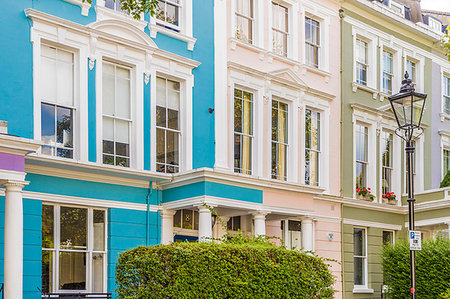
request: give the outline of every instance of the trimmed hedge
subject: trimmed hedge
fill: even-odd
[[[334,291],[332,287],[334,280],[328,266],[321,257],[311,256],[301,252],[274,246],[247,244],[185,243],[175,243],[170,245],[159,245],[152,247],[139,247],[121,253],[116,268],[116,275],[117,293],[120,298],[304,298],[333,298]]]
[[[443,293],[450,289],[450,239],[438,238],[424,241],[422,244],[422,251],[416,251],[416,286],[417,298],[428,298],[432,299],[441,298]],[[410,264],[409,243],[404,240],[398,242],[394,245],[389,245],[384,247],[382,257],[382,264],[385,277],[385,284],[389,286],[390,298],[410,298]]]

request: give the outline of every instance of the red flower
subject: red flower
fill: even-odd
[[[365,190],[367,189],[363,189],[363,192],[367,191]]]
[[[368,188],[368,190],[371,190],[371,188]]]

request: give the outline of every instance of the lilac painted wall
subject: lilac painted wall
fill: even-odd
[[[0,169],[5,170],[17,171],[22,172],[24,171],[24,156],[0,152]]]
[[[442,101],[442,76],[440,70],[440,65],[433,63],[432,66],[432,93],[428,100],[432,100],[432,118],[431,129],[432,133],[431,138],[431,177],[432,189],[438,188],[442,179],[442,159],[441,136],[439,135],[439,131],[445,131],[450,132],[450,121],[446,120],[441,121]]]

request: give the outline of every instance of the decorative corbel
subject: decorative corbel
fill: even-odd
[[[94,68],[96,60],[96,58],[92,56],[90,56],[88,57],[89,63],[89,70],[92,70]]]
[[[97,35],[93,34],[90,35],[89,48],[89,53],[90,53],[88,58],[89,60],[89,69],[91,70],[94,68],[96,59],[96,55],[97,39]]]

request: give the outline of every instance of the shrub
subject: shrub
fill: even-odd
[[[440,188],[449,187],[450,185],[450,171],[448,171],[445,176],[441,183],[440,184]]]
[[[424,241],[422,244],[422,251],[416,251],[416,286],[417,298],[428,298],[432,299],[441,298],[443,293],[450,289],[450,240],[443,238],[437,238]],[[410,264],[409,243],[405,240],[397,242],[395,245],[388,245],[384,247],[382,255],[382,264],[385,277],[385,284],[389,286],[389,291],[391,298],[410,298]]]
[[[176,243],[169,245],[159,245],[152,247],[139,247],[121,253],[116,268],[116,275],[117,293],[120,298],[312,298],[332,298],[334,293],[332,286],[334,279],[330,272],[329,267],[322,258],[268,244],[263,240],[248,242],[243,238],[242,242],[235,240],[229,243]]]

